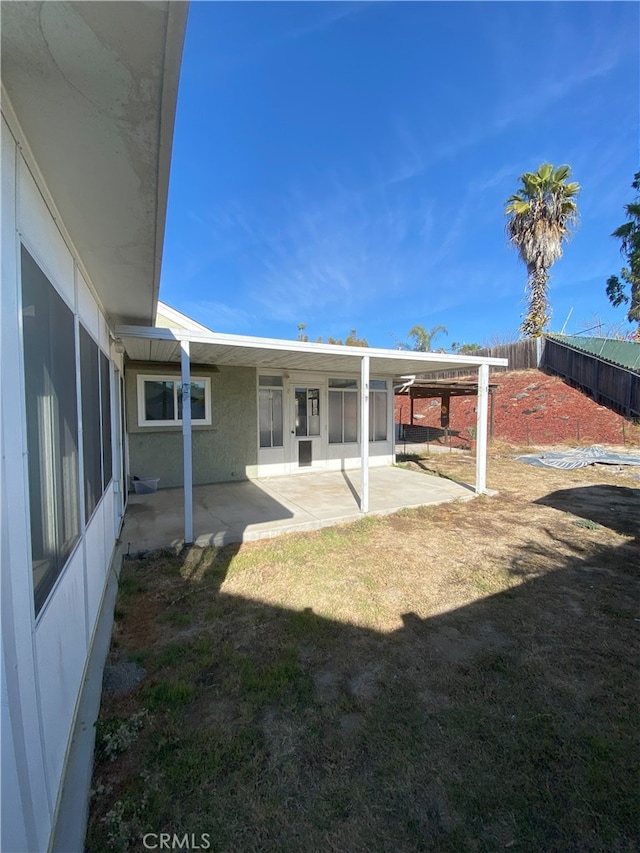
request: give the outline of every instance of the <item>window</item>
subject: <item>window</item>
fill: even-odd
[[[295,435],[299,437],[320,435],[320,392],[318,388],[295,388],[295,395],[294,399],[295,409]]]
[[[261,448],[283,447],[283,395],[282,386],[283,382],[281,376],[260,376],[258,381],[259,387],[258,392],[259,414],[259,439]]]
[[[109,360],[81,324],[80,332],[81,396],[83,435],[83,459],[85,494],[85,522],[89,519],[112,478],[111,394]]]
[[[182,424],[182,382],[178,377],[146,375],[138,375],[138,426],[178,426]],[[190,385],[191,391],[191,417],[193,425],[211,425],[211,395],[210,378],[192,377]]]
[[[82,409],[83,437],[84,485],[85,499],[85,522],[89,519],[103,492],[102,474],[101,427],[100,391],[100,368],[98,347],[84,328],[80,326],[81,397]]]
[[[101,405],[102,445],[102,479],[103,493],[112,479],[113,475],[112,441],[111,422],[111,397],[110,366],[108,357],[101,350],[100,355],[100,383]]]
[[[260,375],[258,383],[260,387],[272,387],[283,388],[283,380],[282,376],[276,375]]]
[[[22,309],[28,465],[30,526],[35,612],[39,612],[79,538],[80,523],[77,397],[74,316],[27,250],[21,246]]]
[[[374,442],[387,440],[387,406],[388,402],[387,391],[387,382],[384,380],[374,380],[370,380],[369,411],[369,440]]]
[[[339,379],[329,378],[329,443],[356,443],[358,430],[358,402],[357,379]]]

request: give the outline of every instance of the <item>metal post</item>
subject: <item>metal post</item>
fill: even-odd
[[[476,437],[476,485],[475,490],[478,495],[486,492],[487,434],[489,368],[488,364],[481,364],[478,371],[478,403]]]
[[[190,345],[188,341],[181,341],[182,399],[183,466],[184,516],[185,531],[184,536],[185,544],[193,544],[193,485],[192,462],[192,440],[190,376]]]
[[[368,512],[369,506],[369,378],[370,356],[362,356],[361,367],[361,415],[360,419],[361,427],[361,495],[360,508],[362,513]]]

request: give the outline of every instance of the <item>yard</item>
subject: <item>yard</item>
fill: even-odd
[[[87,851],[143,850],[163,833],[195,850],[296,852],[435,851],[637,851],[639,786],[637,644],[640,509],[639,470],[596,466],[571,472],[537,469],[513,461],[507,449],[489,458],[489,483],[499,494],[249,544],[154,555],[124,563],[99,724]],[[473,482],[474,459],[464,454],[441,454],[408,460],[410,467]]]

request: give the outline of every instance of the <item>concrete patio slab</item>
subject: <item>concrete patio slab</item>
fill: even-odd
[[[225,544],[273,537],[283,533],[306,531],[362,518],[359,506],[360,471],[315,472],[248,481],[223,483],[193,487],[193,523],[195,543],[200,546]],[[130,495],[121,536],[125,551],[133,554],[153,549],[178,547],[184,540],[184,505],[182,488],[173,488],[146,495]],[[475,493],[472,487],[445,479],[390,466],[369,469],[369,515],[380,515],[392,513],[404,508],[472,498]]]

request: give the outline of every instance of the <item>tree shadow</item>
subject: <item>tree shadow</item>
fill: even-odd
[[[565,513],[569,513],[617,532],[622,535],[635,537],[636,542],[640,539],[640,489],[614,485],[598,484],[554,491],[538,499],[533,503],[551,507]]]
[[[242,540],[245,531],[250,525],[273,524],[290,521],[294,517],[291,509],[276,499],[257,483],[250,480],[194,486],[193,490],[192,513],[194,538],[201,545],[221,546]],[[121,538],[135,554],[171,547],[180,547],[184,540],[184,490],[180,487],[163,489],[153,494],[129,496]]]
[[[466,569],[478,588],[478,600],[428,618],[404,611],[399,628],[387,633],[322,616],[322,577],[306,566],[303,536],[289,544],[299,550],[299,573],[308,574],[309,605],[298,611],[263,601],[265,579],[278,581],[277,551],[263,562],[259,553],[233,545],[217,549],[192,548],[124,563],[112,653],[138,660],[147,672],[143,681],[128,692],[104,695],[102,720],[127,720],[143,708],[151,716],[132,747],[113,761],[97,752],[94,798],[87,851],[118,849],[119,842],[141,850],[143,832],[208,833],[211,849],[277,851],[479,851],[512,848],[528,851],[628,851],[637,849],[637,699],[635,661],[636,598],[632,543],[615,548],[600,546],[564,559],[532,538],[515,551],[508,567],[513,584],[495,594],[471,554]],[[255,584],[253,598],[233,591],[238,571]],[[119,824],[111,817],[116,799]]]

